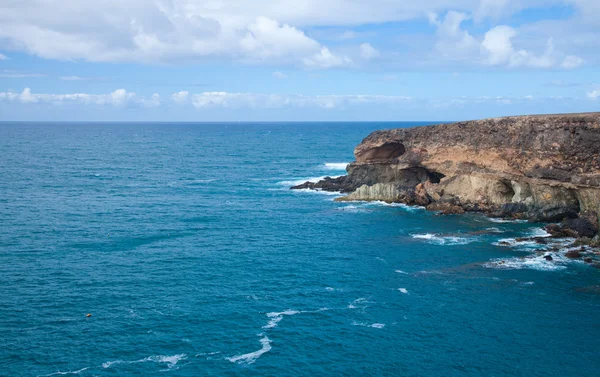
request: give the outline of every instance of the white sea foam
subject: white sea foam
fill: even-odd
[[[89,367],[86,367],[79,370],[71,371],[56,371],[58,372],[37,376],[40,377],[46,377],[58,375],[63,375],[78,374],[84,371],[89,369]]]
[[[446,236],[428,233],[426,234],[415,234],[411,235],[412,238],[425,240],[429,243],[439,245],[465,245],[476,241],[475,237]]]
[[[553,261],[547,261],[544,257],[544,255],[538,255],[519,258],[497,259],[491,261],[483,264],[483,266],[487,268],[504,269],[531,269],[543,271],[553,271],[562,270],[566,268],[565,264],[569,262],[558,254],[554,253],[549,254],[553,257]]]
[[[344,195],[340,192],[334,191],[326,191],[318,189],[313,190],[311,189],[298,189],[292,191],[298,192],[315,194],[319,194],[331,196],[339,196]]]
[[[290,316],[301,313],[299,312],[301,311],[297,311],[289,309],[288,310],[281,312],[275,312],[267,313],[267,317],[271,318],[267,325],[266,325],[261,328],[266,329],[268,329],[276,327],[278,323],[282,320],[284,315],[289,316]]]
[[[400,270],[395,270],[395,272],[400,274],[404,274],[408,275],[408,273],[404,271]]]
[[[352,325],[357,326],[367,327],[381,329],[385,327],[385,324],[379,323],[375,323],[369,324],[369,323],[353,321],[352,324]]]
[[[370,201],[368,202],[362,202],[366,204],[364,205],[371,206],[386,206],[402,208],[403,209],[411,212],[419,210],[424,210],[425,208],[426,207],[418,206],[410,206],[403,203],[390,203],[383,201]]]
[[[244,365],[248,365],[253,363],[261,356],[271,350],[271,341],[265,334],[261,334],[258,336],[262,336],[260,342],[262,346],[259,350],[249,353],[235,356],[227,358],[227,360]]]
[[[489,221],[496,223],[525,223],[529,221],[527,220],[517,219],[513,219],[495,218],[488,218]]]
[[[404,294],[409,294],[407,289],[405,288],[398,288],[398,291]]]
[[[528,235],[532,237],[549,237],[552,235],[543,228],[533,228],[529,230]]]
[[[323,169],[326,170],[345,171],[347,166],[350,163],[343,162],[341,163],[326,163],[323,165]]]
[[[514,238],[504,238],[497,241],[498,242],[491,243],[496,246],[515,247],[519,247],[525,249],[533,249],[543,247],[546,245],[539,244],[534,240],[522,240],[518,241]]]
[[[522,251],[529,251],[548,248],[548,245],[554,246],[565,247],[571,244],[572,240],[565,238],[554,239],[550,239],[547,244],[539,243],[534,239],[529,239],[525,236],[524,239],[508,238],[499,239],[497,242],[492,243],[493,245],[498,246],[515,248]],[[533,229],[528,237],[536,237],[548,238],[550,235],[543,230],[539,230]]]
[[[278,185],[290,187],[300,185],[306,182],[309,182],[316,183],[322,180],[328,176],[320,176],[321,177],[312,177],[299,179],[287,180],[277,182]],[[341,177],[339,176],[329,176],[329,177],[333,179]]]
[[[366,298],[358,298],[350,303],[347,307],[349,309],[354,309],[360,306],[363,307],[365,307],[365,305],[371,302]]]
[[[176,366],[178,362],[187,358],[187,354],[178,354],[171,356],[159,355],[146,357],[146,358],[133,361],[118,360],[106,362],[102,364],[102,368],[109,368],[114,365],[121,364],[133,364],[138,363],[153,362],[161,364],[167,364],[167,368],[171,369]]]

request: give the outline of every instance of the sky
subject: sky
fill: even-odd
[[[192,0],[1,0],[0,5],[0,120],[107,121],[448,121],[525,114],[600,111],[600,0]]]

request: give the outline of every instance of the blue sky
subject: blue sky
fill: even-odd
[[[282,0],[278,1],[204,0],[107,1],[69,0],[19,0],[0,3],[0,120],[135,120],[216,121],[295,120],[458,120],[516,114],[600,111],[600,0],[432,0],[428,1],[346,0]]]

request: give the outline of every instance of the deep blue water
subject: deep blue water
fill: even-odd
[[[600,271],[559,257],[550,263],[533,254],[534,245],[494,246],[495,241],[539,232],[540,224],[497,223],[478,215],[440,216],[420,209],[371,203],[336,203],[331,195],[287,190],[294,180],[345,173],[335,163],[353,161],[353,149],[371,130],[411,125],[374,123],[322,124],[58,124],[0,123],[0,376],[77,375],[81,376],[366,375],[429,376],[596,376],[600,374],[600,296],[585,288],[599,283]]]

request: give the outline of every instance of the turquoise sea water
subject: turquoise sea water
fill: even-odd
[[[352,150],[371,130],[414,125],[406,123],[186,124],[63,124],[2,123],[0,131],[0,376],[213,376],[236,375],[293,376],[297,375],[482,376],[596,376],[600,374],[600,296],[588,287],[599,284],[600,270],[556,256],[551,263],[532,253],[539,246],[512,241],[515,237],[541,233],[539,224],[495,222],[479,215],[441,216],[416,208],[370,203],[335,203],[331,194],[288,191],[293,182],[321,176],[344,174],[343,163],[353,161]],[[513,247],[494,246],[500,239],[509,239]]]

